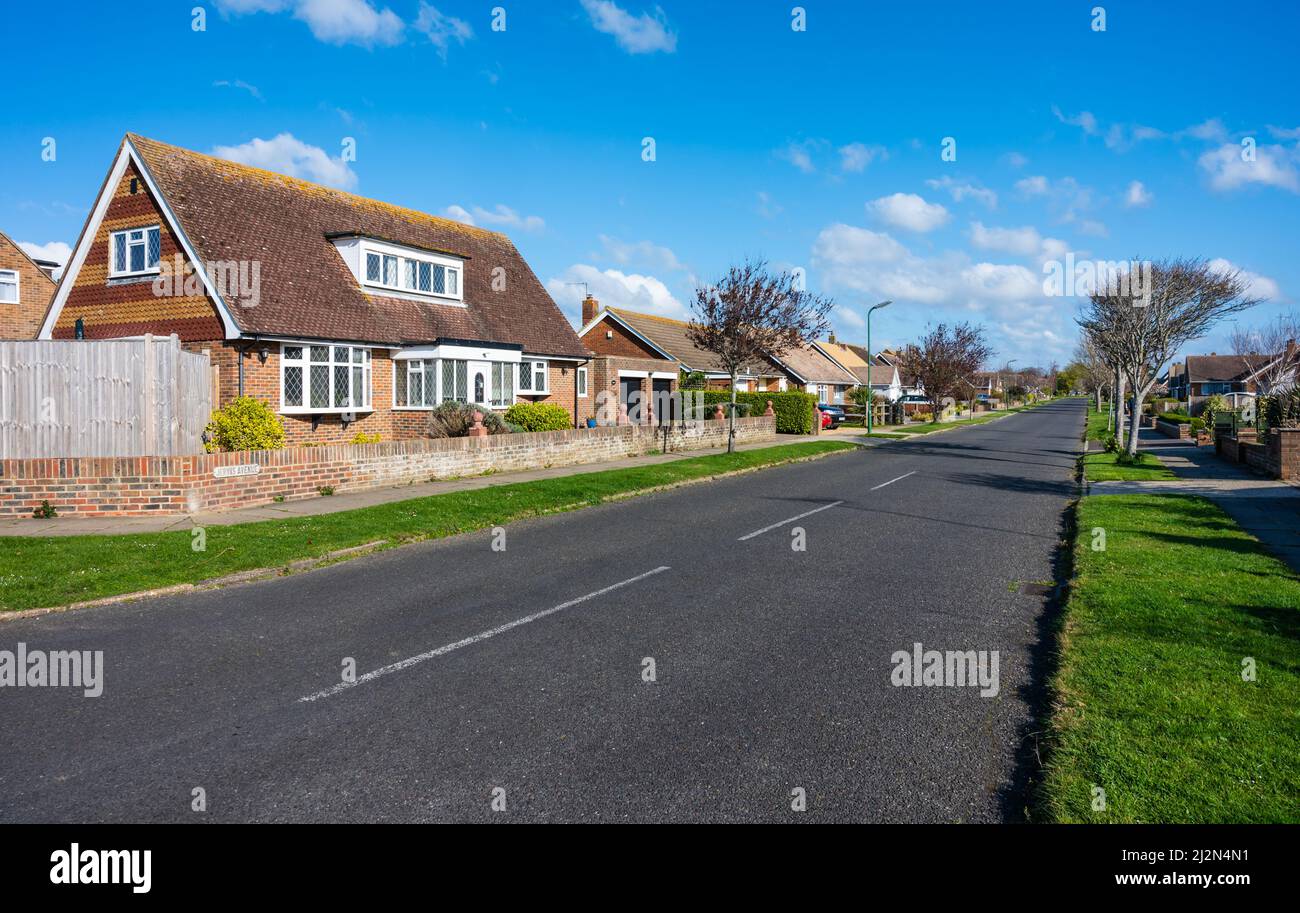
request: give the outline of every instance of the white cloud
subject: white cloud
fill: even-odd
[[[1011,167],[1018,169],[1028,164],[1029,160],[1026,156],[1016,151],[1012,151],[1003,156],[1003,161]]]
[[[956,180],[949,175],[942,178],[926,180],[926,185],[932,189],[938,189],[947,190],[954,202],[960,203],[968,198],[976,199],[992,210],[997,207],[997,195],[994,191],[972,182]]]
[[[687,267],[682,263],[671,249],[646,240],[635,242],[627,242],[602,234],[599,238],[605,256],[620,266],[645,265],[657,270],[665,270],[674,272],[687,271]]]
[[[218,80],[213,83],[213,87],[226,87],[240,89],[246,91],[253,97],[259,100],[264,100],[260,90],[256,87],[242,80],[237,79],[232,81],[224,80]]]
[[[1091,112],[1085,111],[1073,116],[1065,116],[1059,107],[1053,105],[1051,109],[1056,118],[1063,123],[1078,127],[1087,135],[1096,135],[1099,131],[1098,120]]]
[[[1125,205],[1130,208],[1137,208],[1149,206],[1154,198],[1153,194],[1147,190],[1142,182],[1134,180],[1128,186],[1125,196]]]
[[[888,158],[888,152],[881,146],[868,146],[862,143],[854,142],[841,147],[838,151],[841,157],[841,170],[847,173],[860,173],[877,158],[883,160]]]
[[[878,218],[890,225],[918,232],[926,232],[934,230],[947,222],[950,216],[946,208],[936,203],[929,203],[917,194],[897,193],[879,198],[867,204],[868,210],[875,213]]]
[[[1276,301],[1282,298],[1280,287],[1274,279],[1242,269],[1227,259],[1217,258],[1210,261],[1208,265],[1212,269],[1221,273],[1241,272],[1242,276],[1248,283],[1248,296]]]
[[[1096,220],[1084,219],[1079,222],[1079,231],[1083,234],[1098,237],[1108,237],[1109,232],[1105,224]]]
[[[907,249],[888,234],[875,232],[864,228],[838,223],[820,231],[813,248],[815,257],[834,268],[855,268],[899,261],[907,256]]]
[[[654,276],[623,272],[615,269],[602,270],[589,264],[573,264],[558,277],[550,279],[546,287],[565,312],[576,318],[580,315],[583,283],[600,304],[680,319],[687,319],[689,315],[683,303],[675,297],[663,282]]]
[[[419,7],[419,12],[413,27],[418,31],[424,33],[438,50],[438,54],[445,63],[450,43],[453,39],[463,46],[467,40],[473,37],[472,27],[464,20],[445,15],[436,8],[422,0]]]
[[[332,158],[321,148],[304,143],[288,133],[282,133],[269,140],[257,138],[238,146],[217,146],[211,153],[217,157],[334,187],[350,190],[357,185],[357,176],[340,157]]]
[[[54,276],[56,280],[62,276],[63,268],[72,257],[72,249],[66,242],[56,241],[41,244],[19,241],[17,246],[33,259],[51,261],[61,264],[60,268],[54,271]]]
[[[404,24],[401,19],[388,8],[377,9],[367,0],[216,0],[217,7],[223,14],[276,13],[291,11],[295,18],[306,23],[316,39],[333,44],[355,43],[367,47],[399,44],[403,39]]]
[[[644,12],[639,16],[634,16],[610,0],[580,0],[597,31],[614,36],[617,44],[631,55],[658,52],[673,53],[676,48],[677,35],[669,30],[662,9],[656,7],[654,16]]]
[[[1235,190],[1250,184],[1260,184],[1300,192],[1300,172],[1297,168],[1298,151],[1278,145],[1257,146],[1254,161],[1243,160],[1244,147],[1233,143],[1226,143],[1202,154],[1198,160],[1199,167],[1208,174],[1212,189],[1223,191]]]
[[[793,142],[776,152],[777,157],[789,162],[805,174],[810,174],[816,171],[811,155],[813,150],[825,145],[825,141],[815,140],[806,140],[798,143]]]
[[[545,221],[539,216],[523,216],[510,207],[500,203],[490,210],[474,205],[470,211],[457,204],[448,205],[443,212],[444,216],[469,225],[488,225],[519,229],[525,231],[539,231],[545,227]]]
[[[1038,255],[1042,251],[1044,241],[1039,232],[1031,226],[1015,228],[1006,228],[986,227],[980,221],[971,223],[971,242],[975,247],[988,250],[994,250],[1026,257]]]
[[[1226,141],[1228,137],[1228,131],[1220,120],[1216,118],[1211,118],[1201,123],[1180,131],[1175,135],[1180,139],[1187,136],[1204,141],[1221,143]]]
[[[1270,134],[1277,139],[1287,141],[1300,141],[1300,127],[1294,128],[1285,128],[1269,125],[1267,128]]]
[[[1048,181],[1046,177],[1039,175],[1024,178],[1016,182],[1014,186],[1021,193],[1028,196],[1036,196],[1045,195],[1048,191]]]

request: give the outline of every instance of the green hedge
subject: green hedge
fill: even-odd
[[[510,406],[503,416],[507,423],[521,427],[528,432],[565,430],[572,427],[572,421],[568,412],[564,407],[551,403],[522,402]]]
[[[814,410],[817,402],[815,395],[790,390],[789,392],[737,392],[736,397],[740,415],[758,416],[765,412],[768,399],[772,401],[776,419],[776,432],[791,434],[812,434]],[[725,407],[730,403],[731,393],[727,390],[703,390],[706,412],[711,413],[714,405],[720,403]]]
[[[1180,424],[1190,424],[1192,421],[1192,417],[1183,412],[1172,411],[1158,414],[1157,418],[1168,422]]]

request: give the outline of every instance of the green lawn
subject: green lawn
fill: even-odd
[[[0,549],[0,611],[53,606],[183,583],[193,583],[244,570],[281,567],[295,561],[383,539],[390,545],[451,535],[536,516],[587,507],[645,490],[728,472],[759,468],[806,457],[858,449],[849,442],[817,441],[684,459],[658,465],[614,470],[437,495],[319,516],[206,528],[206,550],[193,552],[191,531],[109,536],[81,536],[2,539]]]
[[[1178,477],[1161,463],[1158,458],[1149,452],[1139,451],[1137,455],[1141,463],[1130,465],[1122,465],[1117,462],[1119,454],[1100,452],[1089,452],[1083,458],[1085,477],[1088,481],[1135,481],[1172,480]]]
[[[1098,411],[1095,406],[1095,402],[1090,400],[1087,419],[1087,441],[1102,441],[1111,433],[1108,429],[1109,421],[1107,411]]]
[[[1300,822],[1300,579],[1209,501],[1186,495],[1126,495],[1085,497],[1078,508],[1073,579],[1062,625],[1059,666],[1053,680],[1053,708],[1038,815],[1057,822]],[[1243,681],[1244,659],[1254,662],[1255,681]],[[1095,529],[1105,530],[1105,550],[1094,551]],[[1095,787],[1104,790],[1105,809],[1094,809]]]

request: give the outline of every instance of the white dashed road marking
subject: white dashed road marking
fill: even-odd
[[[441,656],[559,612],[615,590],[635,583],[670,569],[666,566],[661,566],[644,573],[552,607],[517,619],[502,625],[364,674],[352,682],[343,682],[325,690],[300,698],[298,702],[311,702],[334,695],[389,674],[406,669],[430,659]]]

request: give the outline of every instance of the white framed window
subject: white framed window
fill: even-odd
[[[584,367],[580,367],[576,369],[576,395],[581,398],[588,397],[588,368]]]
[[[282,343],[281,348],[281,411],[287,413],[334,413],[368,411],[372,410],[371,391],[372,369],[370,349],[343,345]]]
[[[457,401],[463,403],[469,402],[468,361],[456,359],[442,359],[440,363],[440,388],[439,402]]]
[[[438,403],[439,360],[435,359],[400,359],[394,361],[394,407],[400,409],[430,409]]]
[[[113,232],[110,236],[110,254],[109,277],[131,276],[155,273],[159,272],[160,253],[160,226],[154,225]]]
[[[547,361],[524,360],[519,365],[519,390],[521,394],[538,395],[544,395],[549,394],[549,387]]]
[[[455,259],[412,251],[405,248],[373,242],[363,242],[361,253],[361,276],[363,284],[377,288],[398,291],[407,294],[462,300],[461,292],[463,264]]]
[[[20,274],[14,270],[0,270],[0,304],[18,304],[20,299]]]

